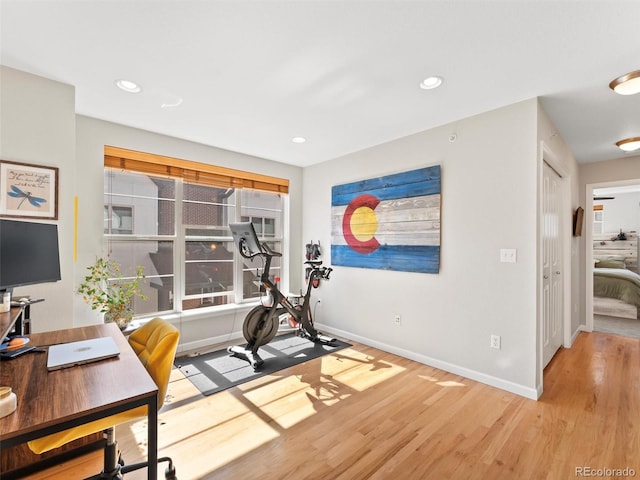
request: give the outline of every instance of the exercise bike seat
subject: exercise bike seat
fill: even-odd
[[[323,264],[322,260],[309,260],[304,262],[305,264],[310,265],[314,267],[317,267]]]

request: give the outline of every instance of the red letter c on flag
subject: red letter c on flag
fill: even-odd
[[[372,252],[378,248],[380,244],[374,236],[365,241],[359,240],[353,233],[351,225],[352,216],[357,209],[363,207],[367,207],[373,211],[381,201],[372,195],[368,194],[363,194],[353,199],[347,206],[343,217],[342,228],[344,237],[347,244],[355,251],[362,254],[367,254]]]

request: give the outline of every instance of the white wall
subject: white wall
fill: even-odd
[[[590,205],[592,199],[582,196],[587,194],[583,187],[588,184],[592,184],[619,183],[627,180],[640,179],[640,155],[630,155],[624,158],[591,163],[580,165],[579,172],[580,176],[581,200],[588,200]]]
[[[303,239],[319,239],[325,247],[323,259],[330,264],[330,194],[332,185],[438,164],[442,165],[442,201],[441,268],[438,275],[419,274],[341,267],[336,267],[331,280],[323,284],[315,295],[323,299],[318,308],[318,321],[327,329],[395,353],[532,397],[536,397],[536,339],[537,206],[538,192],[537,101],[530,100],[378,146],[305,169],[303,178],[304,210]],[[500,248],[517,248],[517,264],[499,263]],[[489,347],[490,334],[502,336],[502,350],[496,350]],[[402,317],[402,326],[395,327],[393,317],[398,312]],[[455,143],[448,142],[450,133],[458,134]]]
[[[59,168],[58,197],[58,221],[43,220],[43,222],[58,224],[59,234],[61,273],[61,281],[57,282],[16,288],[13,293],[16,298],[28,294],[34,297],[45,298],[45,302],[31,306],[32,331],[37,332],[65,328],[72,325],[73,283],[73,198],[76,180],[75,159],[75,91],[74,87],[21,72],[4,66],[0,66],[0,159],[44,166],[55,166]],[[25,221],[40,221],[32,218]]]
[[[603,205],[604,233],[619,233],[621,229],[624,233],[640,231],[640,192],[629,192],[627,193],[616,193],[608,196],[615,197],[610,200],[602,200],[595,202]]]

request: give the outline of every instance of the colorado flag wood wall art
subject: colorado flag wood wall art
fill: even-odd
[[[440,229],[441,169],[438,165],[415,170],[341,185],[332,186],[332,232],[331,261],[332,265],[425,273],[438,273],[440,260]]]

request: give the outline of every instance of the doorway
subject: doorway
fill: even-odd
[[[602,277],[611,266],[624,272],[628,270],[640,275],[638,237],[640,230],[640,179],[629,180],[587,185],[588,211],[586,217],[586,263],[585,267],[586,327],[587,331],[596,331],[640,338],[640,325],[637,307],[616,297],[616,290],[603,290]]]

